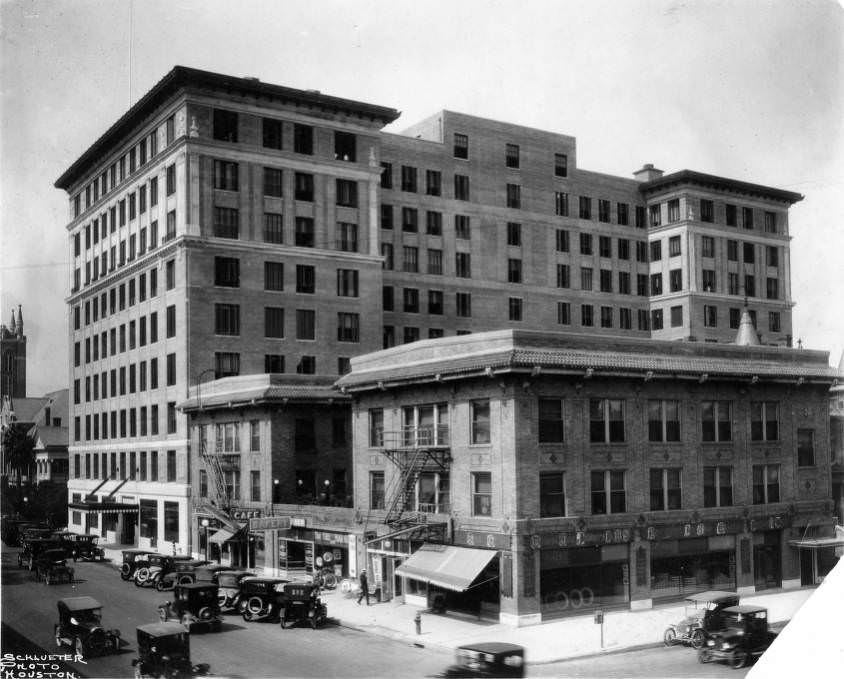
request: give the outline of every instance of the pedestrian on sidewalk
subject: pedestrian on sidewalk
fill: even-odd
[[[363,598],[366,597],[366,603],[368,607],[370,605],[369,596],[368,581],[366,571],[364,568],[360,573],[359,579],[360,587],[360,592],[359,596],[357,600],[357,604],[360,605]]]

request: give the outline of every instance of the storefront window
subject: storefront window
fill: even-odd
[[[157,525],[157,501],[153,500],[140,500],[140,522],[139,533],[141,537],[150,538],[154,541],[158,534]]]
[[[164,540],[167,542],[179,542],[179,507],[178,503],[164,501]]]
[[[651,558],[651,593],[653,597],[677,597],[709,589],[732,590],[736,587],[735,568],[735,551],[708,551],[708,539],[704,537],[654,543]]]
[[[543,614],[575,612],[581,609],[629,602],[629,583],[628,548],[626,544],[568,549],[545,549],[540,553],[540,594]]]

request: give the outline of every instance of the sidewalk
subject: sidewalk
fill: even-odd
[[[324,591],[321,596],[328,609],[328,618],[342,626],[426,647],[434,646],[450,649],[476,641],[502,641],[525,646],[528,663],[538,664],[662,644],[662,634],[669,624],[679,622],[684,616],[684,606],[681,602],[636,612],[625,610],[604,612],[603,641],[601,626],[594,623],[592,613],[560,619],[538,625],[517,628],[497,623],[460,617],[451,614],[441,615],[395,601],[376,603],[372,596],[370,606],[356,604],[356,594],[342,592],[339,588],[332,591]],[[761,605],[768,608],[770,621],[776,629],[789,620],[816,589],[779,590],[742,597],[742,603]],[[119,569],[122,558],[121,551],[110,545],[103,545],[112,565]],[[418,611],[421,615],[421,634],[417,635],[414,619]]]
[[[503,641],[524,646],[529,664],[547,663],[573,658],[662,644],[662,635],[667,626],[684,618],[683,604],[663,606],[646,611],[611,611],[604,614],[603,647],[601,643],[601,626],[594,623],[591,614],[557,620],[539,625],[517,628],[501,624],[430,613],[416,607],[395,602],[374,603],[370,606],[356,604],[356,596],[337,590],[322,593],[328,609],[328,616],[340,625],[422,646],[437,646],[450,649],[475,641]],[[786,623],[815,589],[801,589],[754,595],[742,599],[742,603],[767,606],[771,623]],[[417,612],[421,612],[421,634],[416,635],[414,618]]]

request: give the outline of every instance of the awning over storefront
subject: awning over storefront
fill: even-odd
[[[397,574],[401,575],[459,592],[465,591],[491,561],[498,555],[498,551],[467,548],[448,545],[425,544],[396,569]]]
[[[72,510],[83,511],[91,513],[106,514],[134,513],[138,513],[139,509],[139,505],[135,504],[112,502],[72,502],[67,505]]]
[[[228,513],[222,511],[216,507],[209,503],[203,503],[197,507],[194,512],[195,516],[201,516],[213,518],[223,524],[234,533],[238,531],[243,527],[239,523],[234,521]]]
[[[209,539],[209,543],[218,544],[222,544],[229,541],[240,539],[242,532],[242,528],[236,531],[232,531],[227,528],[219,528]]]
[[[801,549],[815,550],[825,548],[840,548],[844,547],[844,527],[840,526],[835,526],[835,535],[823,537],[806,537],[799,539],[791,540],[787,543],[791,546]]]

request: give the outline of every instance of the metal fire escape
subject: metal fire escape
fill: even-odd
[[[396,467],[398,472],[385,497],[386,515],[383,523],[397,529],[407,526],[427,524],[426,512],[410,511],[420,473],[427,471],[439,471],[448,472],[451,460],[447,425],[427,427],[407,427],[400,432],[383,432],[383,453]]]

